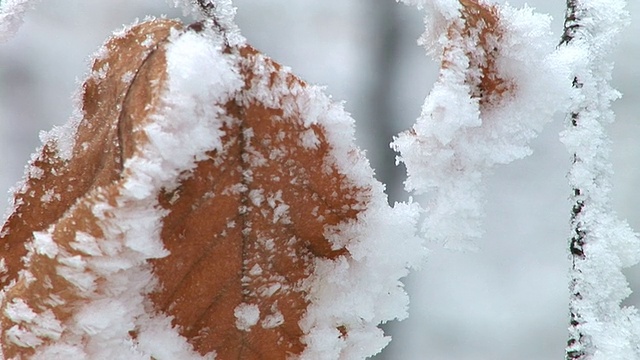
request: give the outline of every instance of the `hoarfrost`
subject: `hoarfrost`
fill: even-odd
[[[310,131],[314,125],[320,127],[329,146],[330,155],[325,159],[328,166],[324,170],[331,171],[329,166],[334,166],[355,186],[367,190],[365,206],[355,208],[360,211],[356,220],[325,228],[325,237],[331,242],[334,249],[346,247],[351,255],[333,260],[317,258],[311,275],[303,284],[310,305],[299,324],[304,334],[302,340],[306,347],[300,359],[350,359],[365,358],[379,352],[390,340],[377,325],[407,316],[408,298],[400,279],[408,274],[410,268],[418,266],[426,257],[426,250],[416,233],[417,223],[421,213],[420,207],[414,203],[402,203],[389,206],[383,185],[375,180],[373,171],[362,151],[355,146],[354,121],[344,109],[342,104],[333,102],[322,87],[292,83],[286,80],[290,70],[284,66],[276,70],[263,55],[257,55],[251,70],[254,74],[249,92],[242,100],[248,104],[255,100],[269,107],[284,109],[282,118],[295,118]],[[267,205],[275,209],[283,203],[278,192],[264,195]],[[349,335],[344,337],[338,329],[346,331]],[[308,139],[303,142],[315,143],[315,139]],[[303,180],[293,178],[292,183]],[[301,136],[309,137],[310,133]]]
[[[63,328],[62,324],[56,319],[52,311],[48,310],[38,314],[31,309],[22,299],[14,299],[6,306],[5,313],[10,320],[16,324],[7,331],[7,338],[11,341],[20,346],[27,347],[33,347],[42,344],[43,339],[57,340],[61,335]]]
[[[261,326],[266,329],[278,327],[284,323],[284,318],[281,312],[276,312],[275,314],[267,315],[261,322]]]
[[[201,356],[194,352],[190,344],[172,327],[170,319],[160,315],[151,315],[146,296],[157,284],[147,260],[168,255],[160,239],[161,223],[165,213],[158,205],[158,191],[176,186],[180,174],[195,167],[195,162],[206,157],[206,152],[212,149],[223,151],[220,139],[224,110],[213,104],[224,103],[242,84],[232,60],[220,52],[223,40],[212,32],[195,36],[188,32],[171,38],[166,50],[168,80],[162,106],[157,109],[150,122],[135,131],[142,131],[148,142],[123,164],[124,177],[113,202],[96,200],[91,209],[98,222],[102,236],[98,239],[88,233],[78,232],[70,247],[79,251],[77,256],[58,249],[52,238],[52,229],[35,233],[26,262],[36,253],[58,260],[56,272],[74,285],[68,290],[76,292],[83,301],[77,304],[77,311],[66,321],[55,344],[44,343],[43,339],[55,337],[55,317],[46,318],[50,313],[33,311],[35,318],[25,311],[13,311],[17,324],[7,331],[7,336],[20,346],[35,347],[35,359],[56,358],[67,355],[72,358],[149,359],[210,359],[213,355]],[[73,141],[82,113],[78,113],[69,123],[42,136],[44,142],[57,147],[59,157],[71,159]],[[20,276],[28,281],[48,281],[44,279],[30,279],[26,271]],[[49,303],[55,306],[61,302],[52,298]],[[131,331],[136,331],[137,339],[130,338]]]
[[[13,299],[12,303],[8,304],[5,310],[5,314],[14,322],[18,323],[25,322],[32,322],[37,316],[35,312],[21,299]]]
[[[314,149],[317,148],[320,143],[320,140],[316,134],[313,130],[314,129],[309,129],[307,130],[301,134],[300,139],[301,145],[306,148]]]
[[[182,8],[184,16],[191,16],[196,19],[200,20],[204,18],[215,19],[216,24],[225,30],[225,39],[231,47],[244,44],[245,40],[234,20],[237,9],[233,5],[232,1],[230,0],[167,0],[172,6]]]
[[[555,42],[549,29],[549,17],[533,13],[529,8],[515,9],[507,5],[494,8],[496,19],[484,19],[475,24],[470,14],[465,22],[462,16],[464,10],[457,0],[440,0],[435,2],[417,1],[404,2],[426,8],[426,30],[421,39],[428,52],[443,64],[439,78],[424,103],[421,115],[410,131],[401,134],[393,140],[392,147],[399,153],[398,160],[406,165],[408,177],[405,186],[407,190],[426,197],[426,213],[422,228],[427,238],[453,248],[466,248],[475,246],[471,240],[482,235],[481,221],[483,214],[483,180],[497,164],[505,164],[530,154],[529,143],[556,112],[566,110],[565,104],[570,95],[571,80],[568,68],[554,52]],[[465,36],[450,29],[478,26]],[[499,81],[485,85],[484,81]],[[487,75],[483,71],[497,71]]]
[[[48,258],[53,258],[57,255],[59,251],[58,247],[49,234],[45,232],[34,232],[33,235],[34,240],[33,241],[34,251],[38,253],[50,257]]]
[[[397,204],[392,208],[386,204],[386,196],[376,196],[370,206],[359,217],[357,223],[341,224],[339,231],[327,236],[337,242],[351,239],[347,247],[352,256],[351,260],[340,258],[333,260],[317,260],[313,276],[306,283],[309,293],[309,298],[313,300],[300,324],[306,334],[303,339],[307,347],[302,355],[301,359],[313,359],[364,358],[377,353],[391,341],[376,325],[394,318],[402,320],[407,316],[408,299],[399,280],[408,274],[408,267],[420,264],[424,259],[425,251],[415,234],[415,230],[420,212],[416,204]],[[339,328],[347,330],[350,334],[346,339],[340,335]]]
[[[180,174],[195,168],[196,161],[206,159],[206,152],[213,150],[223,153],[222,141],[225,110],[216,104],[225,104],[245,86],[237,71],[237,55],[224,53],[223,48],[244,42],[232,21],[234,12],[229,1],[217,1],[215,8],[215,21],[227,31],[224,38],[209,29],[172,35],[166,48],[168,82],[160,109],[153,114],[150,123],[133,131],[141,131],[148,142],[123,164],[123,177],[115,201],[92,204],[92,215],[99,220],[101,236],[78,232],[69,246],[79,254],[72,257],[50,245],[51,229],[41,232],[31,245],[33,251],[56,259],[60,264],[56,270],[72,284],[83,299],[55,344],[41,344],[42,338],[20,325],[13,330],[16,341],[38,345],[34,359],[60,358],[89,359],[96,358],[159,359],[202,359],[171,324],[171,319],[150,312],[146,297],[157,284],[147,260],[168,255],[160,239],[161,222],[165,214],[158,204],[158,191],[177,187]],[[378,325],[387,321],[407,317],[408,298],[400,279],[423,260],[426,252],[415,230],[421,209],[414,203],[389,206],[383,185],[376,181],[368,161],[354,143],[354,123],[341,104],[334,103],[319,87],[285,83],[289,69],[282,67],[277,80],[283,81],[275,88],[252,83],[245,99],[284,108],[283,118],[294,113],[309,130],[301,134],[277,134],[281,136],[300,136],[301,145],[316,149],[321,138],[309,126],[318,126],[324,130],[330,153],[327,162],[366,193],[367,207],[361,210],[356,220],[324,231],[333,243],[346,246],[351,257],[339,256],[336,260],[318,259],[309,278],[301,286],[307,293],[310,306],[300,324],[306,346],[301,358],[363,358],[379,352],[389,341]],[[289,207],[278,192],[267,194],[239,185],[228,189],[229,193],[248,194],[253,205],[272,207],[274,222],[290,223]],[[261,317],[257,305],[243,304],[235,309],[238,328],[247,330],[256,325],[269,328],[280,326],[286,319],[275,307]],[[43,142],[55,145],[62,160],[72,159],[77,125],[83,114],[78,110],[71,122],[42,136]],[[267,297],[285,289],[277,280],[270,279],[260,291]],[[201,9],[192,1],[172,1],[198,17]],[[259,67],[268,63],[258,56],[255,80],[271,78],[260,74]],[[284,94],[291,102],[280,104],[272,102]],[[259,276],[263,269],[253,267],[248,275]],[[273,248],[272,240],[264,238],[264,249]],[[89,76],[104,76],[109,69],[105,68]],[[350,335],[345,338],[338,329],[345,329]],[[59,304],[61,300],[50,298],[50,304]],[[136,340],[130,337],[132,330],[137,333]],[[104,47],[96,56],[105,56]],[[251,171],[242,174],[251,180]],[[272,67],[262,73],[276,72]],[[293,238],[292,242],[306,240]]]
[[[234,311],[234,315],[236,318],[236,326],[239,330],[246,331],[250,331],[251,327],[257,324],[260,318],[260,311],[258,306],[254,304],[241,303],[236,307]]]
[[[586,0],[576,4],[572,18],[566,25],[563,44],[563,54],[574,62],[575,92],[565,130],[560,138],[575,159],[568,176],[569,183],[573,190],[574,206],[572,224],[574,232],[571,242],[572,267],[571,274],[571,314],[570,341],[566,352],[575,358],[582,356],[595,360],[626,359],[640,359],[640,318],[635,307],[621,307],[621,303],[631,292],[621,269],[637,264],[640,260],[640,240],[625,221],[619,220],[610,202],[612,167],[609,159],[610,143],[604,127],[615,119],[610,104],[621,95],[609,85],[613,64],[609,58],[616,44],[618,36],[628,22],[628,15],[624,8],[626,2],[621,0],[596,1]]]

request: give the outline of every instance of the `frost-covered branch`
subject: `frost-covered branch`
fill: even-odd
[[[640,320],[634,307],[621,307],[621,303],[631,292],[621,270],[637,263],[640,259],[640,242],[626,222],[618,220],[611,206],[609,197],[612,168],[609,159],[610,143],[603,126],[615,120],[610,105],[620,94],[609,86],[613,64],[608,58],[616,41],[617,36],[625,26],[628,15],[624,9],[626,1],[620,0],[597,1],[587,0],[568,0],[564,31],[560,48],[576,65],[572,84],[575,92],[562,140],[573,157],[573,164],[568,176],[572,192],[573,205],[571,219],[572,235],[569,241],[571,263],[570,334],[566,354],[567,360],[586,359],[640,359]]]

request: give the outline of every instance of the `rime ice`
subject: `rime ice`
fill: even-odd
[[[175,7],[181,7],[185,16],[189,15],[196,19],[200,20],[208,17],[215,18],[218,23],[225,31],[225,37],[230,45],[238,45],[243,44],[245,40],[234,21],[236,9],[233,5],[231,0],[209,0],[201,1],[206,6],[215,4],[212,13],[208,14],[199,6],[197,1],[191,0],[168,0],[166,1]]]
[[[563,55],[573,61],[576,91],[572,99],[571,114],[566,121],[566,129],[561,135],[561,139],[573,156],[574,162],[568,176],[569,183],[573,190],[574,207],[573,211],[571,249],[572,260],[570,289],[571,293],[570,309],[571,313],[570,339],[567,353],[572,359],[584,356],[593,360],[626,359],[640,359],[640,318],[635,307],[621,307],[621,303],[631,292],[621,269],[637,264],[640,259],[640,241],[625,221],[619,220],[612,208],[609,195],[611,184],[612,167],[609,159],[610,145],[604,126],[615,120],[610,103],[620,96],[609,84],[613,65],[609,58],[617,41],[617,37],[628,21],[628,15],[624,8],[626,3],[620,0],[586,1],[577,4],[573,14],[575,18],[568,22],[563,41]]]
[[[443,0],[434,2],[416,1],[407,2],[426,8],[425,22],[427,29],[420,41],[431,55],[441,62],[439,78],[424,103],[420,117],[410,131],[400,134],[391,145],[399,153],[398,160],[406,164],[408,176],[405,185],[408,191],[425,196],[426,218],[422,226],[426,237],[453,248],[474,246],[470,240],[480,237],[484,187],[482,181],[496,164],[505,164],[530,154],[529,143],[556,112],[566,110],[564,105],[569,97],[571,80],[567,66],[554,54],[555,40],[549,31],[549,18],[532,12],[529,8],[515,9],[507,5],[498,7],[472,1],[463,7],[457,0]]]

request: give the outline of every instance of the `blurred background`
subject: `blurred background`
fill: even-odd
[[[489,359],[563,359],[567,335],[567,242],[570,207],[565,177],[571,158],[557,138],[565,120],[560,114],[533,143],[534,155],[498,169],[487,180],[485,236],[479,241],[479,252],[452,252],[430,243],[431,255],[423,268],[405,279],[411,297],[410,316],[406,321],[389,323],[384,328],[395,339],[376,359],[484,360]],[[402,189],[403,168],[394,166],[394,155],[388,146],[393,135],[409,127],[420,113],[420,107],[437,74],[437,65],[415,42],[424,29],[420,11],[388,0],[234,0],[238,10],[237,21],[248,41],[310,83],[325,85],[335,100],[342,101],[356,120],[358,143],[366,150],[379,179],[387,184],[391,201],[407,199]],[[11,187],[21,178],[26,162],[39,143],[38,132],[64,123],[71,113],[72,97],[88,69],[90,56],[113,31],[146,15],[178,17],[182,12],[169,7],[164,0],[45,0],[26,16],[26,22],[15,37],[0,47],[0,193]],[[617,122],[609,128],[613,144],[612,158],[615,171],[613,197],[614,207],[621,217],[628,219],[634,229],[640,229],[640,194],[635,187],[640,179],[640,122],[640,71],[636,63],[640,57],[640,1],[630,1],[628,8],[633,18],[614,57],[616,62],[613,83],[625,96],[616,102]],[[564,1],[530,0],[529,5],[554,17],[553,28],[559,40],[564,12]],[[627,270],[632,288],[640,291],[640,266]],[[639,306],[640,298],[632,295],[626,303]],[[5,209],[8,203],[1,195],[0,207]],[[511,5],[522,6],[523,0],[511,0]]]

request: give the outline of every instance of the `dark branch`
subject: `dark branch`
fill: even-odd
[[[211,0],[196,0],[204,15],[205,15],[210,18],[213,18],[215,15],[215,5],[213,1]]]
[[[217,17],[216,10],[215,0],[196,0],[196,2],[200,8],[203,16],[212,22],[215,28],[219,29],[222,32],[224,32],[224,28]]]
[[[566,15],[565,13],[564,29],[560,44],[565,45],[571,42],[574,38],[576,33],[580,26],[578,21],[579,19],[577,14],[578,10],[578,0],[567,0],[566,5],[567,3]]]
[[[571,296],[570,307],[570,335],[567,343],[566,354],[566,360],[582,360],[586,359],[587,355],[585,348],[586,339],[580,328],[583,320],[579,311],[573,303],[583,298],[579,288],[580,287],[579,280],[575,273],[580,272],[579,263],[587,258],[584,250],[588,237],[588,231],[585,229],[581,219],[585,206],[585,195],[581,188],[574,188],[571,198],[573,202],[571,214],[571,224],[573,235],[569,242],[569,248],[572,264],[572,279],[570,285]],[[561,46],[570,44],[576,37],[578,32],[581,28],[579,12],[579,4],[580,0],[567,0],[563,34],[560,43]],[[575,111],[570,114],[569,118],[573,127],[580,127],[580,111]],[[575,77],[572,84],[573,88],[580,89],[583,85],[579,78]],[[582,162],[578,154],[574,153],[573,158],[573,165]]]

